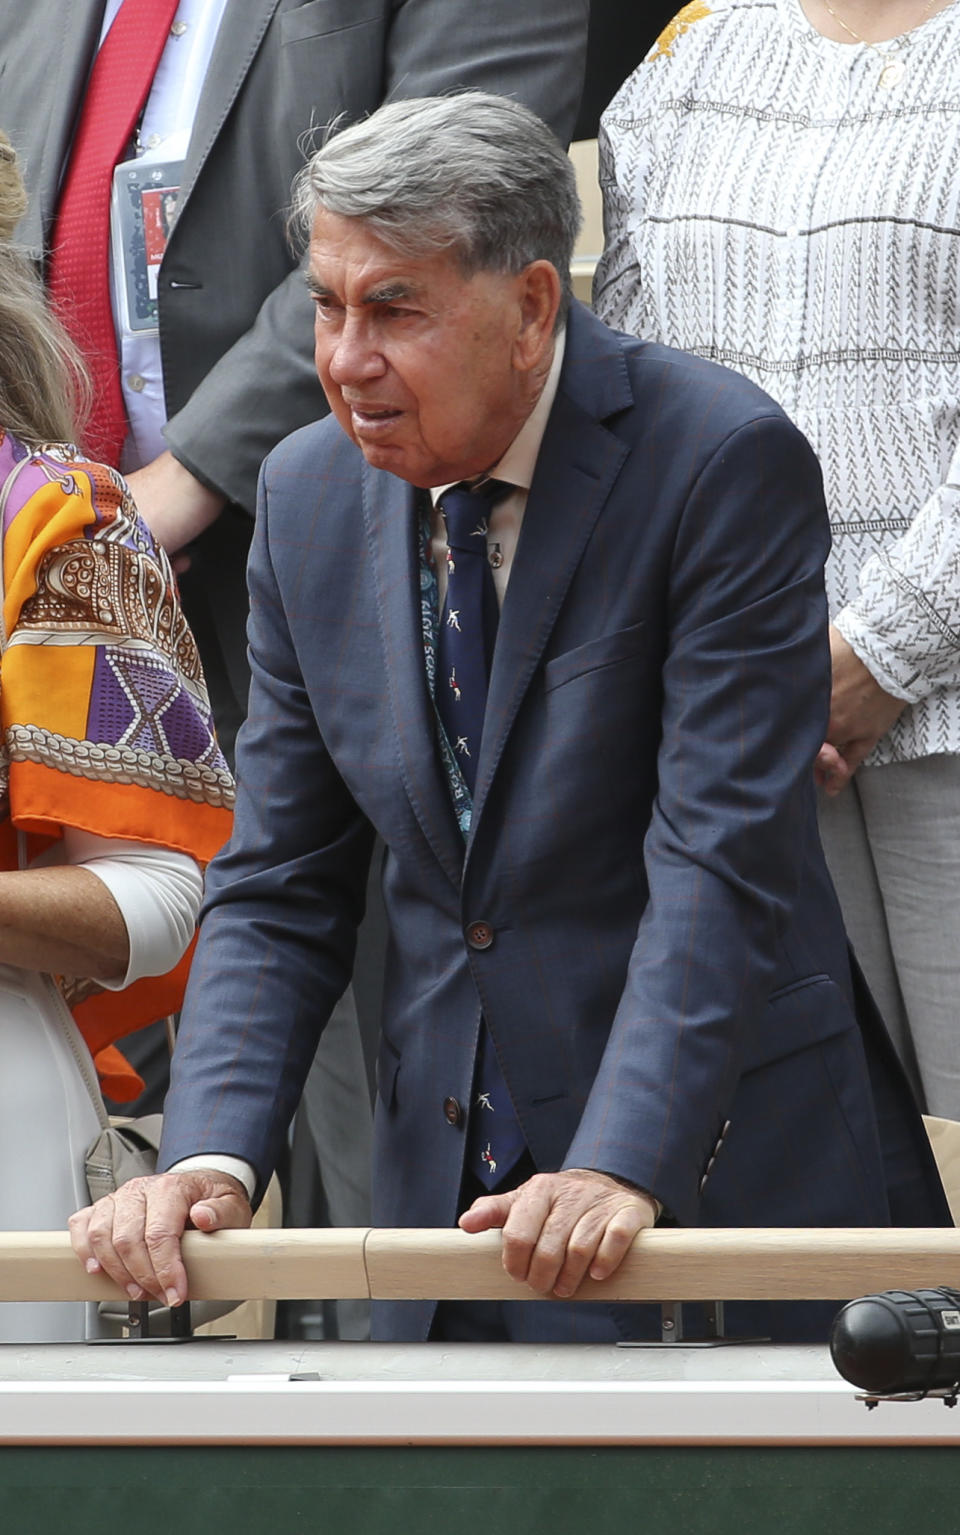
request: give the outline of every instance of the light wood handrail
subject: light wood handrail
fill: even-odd
[[[884,1289],[960,1284],[960,1228],[665,1230],[642,1231],[614,1278],[602,1283],[585,1281],[576,1298],[587,1300],[839,1299]],[[506,1299],[526,1298],[534,1293],[509,1279],[501,1268],[499,1232],[470,1236],[456,1230],[358,1229],[224,1231],[213,1235],[186,1233],[183,1245],[193,1299],[293,1298]],[[116,1299],[120,1292],[104,1276],[87,1276],[71,1252],[68,1235],[58,1232],[0,1233],[0,1301]]]

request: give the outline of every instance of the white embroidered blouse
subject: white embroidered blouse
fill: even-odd
[[[798,0],[695,0],[675,20],[608,108],[600,132],[607,246],[594,283],[595,308],[613,326],[711,358],[746,374],[774,397],[805,432],[822,462],[833,536],[826,586],[835,623],[881,684],[910,705],[868,759],[872,764],[960,750],[960,2],[901,38],[874,48],[828,41],[808,23]]]

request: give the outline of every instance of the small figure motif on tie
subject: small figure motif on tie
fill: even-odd
[[[469,750],[468,741],[467,737],[461,735],[456,739],[455,747],[456,751],[465,757],[470,758],[471,754]]]
[[[449,679],[449,685],[453,693],[455,701],[459,702],[461,698],[461,692],[456,680],[456,669],[453,667]]]
[[[461,628],[459,620],[459,610],[450,609],[447,614],[446,621],[448,627],[454,628],[457,632],[461,632]]]
[[[491,1152],[491,1145],[488,1141],[485,1148],[481,1153],[481,1160],[491,1178],[496,1176],[497,1163]]]

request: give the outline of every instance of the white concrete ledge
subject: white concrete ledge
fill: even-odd
[[[266,1376],[209,1381],[8,1382],[0,1388],[0,1441],[6,1445],[66,1444],[489,1445],[578,1444],[585,1445],[955,1445],[960,1443],[960,1413],[935,1402],[883,1404],[870,1413],[843,1381],[549,1381],[293,1381]]]

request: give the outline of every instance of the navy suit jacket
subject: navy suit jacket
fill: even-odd
[[[378,1225],[451,1226],[457,1213],[465,1132],[453,1105],[468,1106],[482,1011],[537,1167],[598,1167],[654,1192],[678,1221],[723,1224],[884,1224],[893,1218],[935,1224],[946,1216],[920,1127],[881,1032],[855,1007],[843,928],[818,841],[811,766],[826,729],[830,676],[822,569],[829,542],[818,467],[806,440],[767,397],[732,371],[612,332],[578,306],[571,315],[561,380],[541,449],[498,629],[469,841],[464,849],[439,761],[421,639],[418,546],[422,493],[368,464],[331,418],[292,435],[266,460],[250,571],[252,695],[237,754],[240,784],[234,839],[214,864],[175,1065],[161,1165],[203,1150],[240,1154],[267,1180],[328,1012],[349,979],[374,833],[386,844],[383,883],[390,928],[376,1113],[374,1219]],[[382,1307],[378,1330],[391,1336],[425,1336],[431,1306]],[[891,1152],[883,1168],[867,1056]],[[481,919],[493,932],[489,947],[471,948],[467,929]]]

